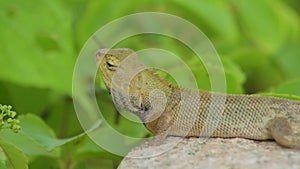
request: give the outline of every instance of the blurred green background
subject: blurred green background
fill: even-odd
[[[40,168],[116,168],[122,158],[106,152],[94,144],[85,136],[71,137],[82,133],[81,128],[74,111],[72,99],[72,75],[75,62],[78,55],[84,44],[91,35],[103,25],[118,18],[132,13],[149,11],[170,13],[186,19],[200,28],[212,42],[223,62],[228,85],[226,90],[230,93],[269,93],[283,97],[300,96],[300,22],[299,18],[300,2],[296,0],[246,0],[242,1],[228,0],[220,0],[202,1],[192,0],[154,1],[150,0],[130,1],[96,1],[70,0],[62,1],[56,0],[48,1],[44,0],[28,1],[17,0],[13,1],[5,0],[0,0],[0,104],[12,105],[19,114],[28,114],[20,117],[22,129],[19,137],[9,132],[0,131],[0,138],[12,144],[16,149],[20,149],[26,155],[18,160],[8,159],[9,163],[29,164],[31,169]],[[104,86],[96,83],[97,87],[96,94],[111,125],[126,134],[142,137],[149,134],[141,125],[133,124],[121,118],[116,112]],[[128,39],[117,46],[130,47],[136,50],[151,47],[156,47],[169,50],[179,55],[190,55],[186,48],[170,39],[162,37],[150,36],[139,36]],[[203,67],[192,67],[201,89],[209,90],[208,78]],[[187,60],[190,65],[194,64],[194,60]],[[5,148],[4,143],[1,148]]]

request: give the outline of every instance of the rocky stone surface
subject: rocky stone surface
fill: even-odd
[[[134,168],[138,169],[157,168],[172,169],[195,168],[203,168],[207,169],[211,168],[216,169],[256,169],[260,168],[281,169],[300,169],[300,149],[291,149],[282,147],[278,145],[273,141],[257,141],[239,138],[226,139],[218,138],[210,138],[204,143],[199,142],[199,138],[189,138],[183,139],[175,137],[168,137],[162,144],[158,146],[152,143],[147,143],[132,150],[117,168],[122,169]]]

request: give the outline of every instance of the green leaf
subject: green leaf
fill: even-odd
[[[226,80],[226,87],[227,93],[243,93],[243,89],[242,86],[245,80],[245,76],[238,65],[232,61],[228,59],[224,58],[222,58],[222,67],[217,67],[213,65],[208,69],[210,69],[214,72],[220,72],[224,71]],[[191,67],[194,74],[200,89],[202,90],[211,91],[211,84],[210,80],[211,80],[206,70],[209,68],[207,68],[198,64],[194,61],[192,60],[188,62],[191,64]]]
[[[2,104],[7,104],[14,105],[14,110],[17,112],[31,112],[36,114],[39,113],[43,112],[49,104],[50,100],[50,96],[54,94],[54,92],[49,92],[51,91],[36,88],[20,86],[13,83],[6,83],[2,82],[4,83],[0,83],[0,99]],[[34,106],[31,104],[34,103]]]
[[[0,76],[0,80],[11,82],[26,86],[51,89],[71,95],[72,76],[74,61],[74,50],[72,44],[71,32],[70,30],[71,20],[68,14],[62,9],[59,1],[37,1],[34,3],[27,1],[17,0],[13,3],[10,1],[1,1],[0,10],[0,21],[1,19],[0,30],[1,43],[0,58],[1,67]]]
[[[250,40],[258,44],[258,47],[269,52],[274,53],[282,46],[289,34],[290,28],[292,26],[288,18],[290,17],[286,15],[286,10],[283,10],[283,5],[280,1],[276,0],[271,1],[267,0],[253,0],[249,1],[233,1],[236,8],[237,14],[243,30]]]
[[[276,87],[272,89],[270,90],[275,93],[282,94],[294,95],[300,97],[300,78],[296,79],[294,79],[290,81],[283,83]]]
[[[226,77],[227,92],[230,93],[240,94],[244,92],[243,89],[243,85],[246,79],[244,72],[242,72],[242,71],[239,65],[238,65],[231,60],[230,59],[222,58],[222,62],[223,64]]]
[[[0,169],[8,169],[6,165],[4,163],[0,162]]]
[[[299,100],[300,102],[300,97],[295,95],[285,94],[271,93],[259,93],[256,95],[267,96],[271,96],[275,97],[288,99],[293,100]]]
[[[31,155],[37,155],[54,156],[58,156],[58,151],[51,152],[47,151],[47,149],[38,143],[32,138],[28,136],[24,133],[21,130],[21,132],[17,134],[7,130],[4,130],[0,132],[0,138],[6,141],[11,143],[20,149],[26,154]]]
[[[26,157],[23,152],[12,144],[4,141],[0,139],[0,146],[6,157],[6,162],[9,164],[10,168],[15,169],[27,169],[28,167],[28,161]]]
[[[232,54],[230,59],[239,65],[242,70],[245,74],[246,76],[246,80],[244,85],[246,93],[255,93],[255,92],[264,90],[270,87],[280,83],[286,79],[286,75],[285,73],[280,66],[276,61],[276,59],[270,56],[266,53],[262,51],[257,48],[242,48]]]
[[[57,158],[53,158],[48,156],[34,156],[34,157],[30,159],[29,166],[30,169],[58,169],[62,167],[60,166],[59,166]]]
[[[276,97],[289,99],[294,100],[300,100],[300,87],[299,89],[300,83],[300,79],[298,78],[299,79],[294,79],[290,81],[283,83],[275,87],[271,88],[264,93],[257,93],[260,95],[268,96],[272,96]]]
[[[39,144],[45,147],[49,150],[51,150],[56,147],[60,145],[59,140],[55,138],[55,134],[54,133],[44,122],[44,121],[37,116],[30,114],[26,114],[28,115],[22,116],[19,118],[21,122],[20,124],[22,128],[22,133],[26,134],[28,136],[33,139]]]
[[[300,59],[300,38],[298,43],[290,41],[286,42],[285,44],[276,55],[276,59],[278,60],[280,64],[289,75],[295,78],[300,78],[300,71],[299,67]]]
[[[143,1],[150,1],[148,0],[141,0],[137,1],[118,1],[118,3],[111,1],[86,1],[83,7],[83,5],[79,6],[81,7],[81,13],[80,18],[79,18],[75,21],[74,25],[76,25],[75,30],[76,28],[75,34],[77,42],[79,48],[81,48],[90,36],[102,26],[114,20],[127,14],[132,14],[132,7],[137,8],[143,4],[148,5]],[[106,44],[99,44],[99,48],[104,48]],[[94,16],[98,16],[99,17],[94,17]],[[142,8],[141,6],[140,9]]]
[[[108,158],[118,160],[122,159],[121,158],[121,157],[108,152],[104,150],[98,145],[92,141],[89,137],[85,137],[82,141],[80,145],[79,145],[75,155],[74,156],[75,159],[79,161],[86,159],[93,158]]]
[[[221,39],[228,44],[234,44],[238,41],[239,37],[239,33],[238,26],[234,19],[234,15],[230,11],[229,4],[224,1],[214,0],[207,1],[187,0],[183,1],[179,0],[176,0],[171,2],[180,5],[180,10],[187,9],[186,11],[191,13],[187,19],[198,18],[195,22],[201,29],[208,29],[204,31],[210,33],[214,36]]]
[[[25,115],[19,118],[21,122],[20,125],[22,128],[22,132],[26,134],[28,136],[32,138],[41,145],[47,148],[48,151],[50,151],[57,147],[58,147],[76,139],[84,135],[84,133],[70,138],[61,139],[57,139],[54,133],[51,128],[48,127],[44,121],[37,116],[30,114]]]
[[[57,139],[54,133],[39,117],[32,114],[26,114],[28,115],[21,116],[19,117],[20,123],[21,129],[22,127],[21,133],[17,134],[7,131],[0,132],[0,137],[4,140],[12,143],[21,149],[27,154],[38,154],[52,156],[57,156],[58,152],[52,150],[67,143],[76,140],[86,134],[84,133],[80,134],[76,136],[69,138],[61,139]]]

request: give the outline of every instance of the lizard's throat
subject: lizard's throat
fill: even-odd
[[[129,95],[129,93],[125,91],[116,89],[117,88],[114,88],[110,90],[109,91],[115,106],[119,112],[122,111],[127,111],[132,113],[138,116],[143,123],[145,122],[146,118],[150,112],[149,108],[147,108],[141,105],[136,102],[137,98],[134,97]]]

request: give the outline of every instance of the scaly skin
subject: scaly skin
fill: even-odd
[[[99,65],[99,69],[106,86],[112,95],[116,107],[120,110],[124,110],[129,111],[137,115],[144,123],[147,129],[157,135],[168,135],[188,137],[193,136],[202,137],[207,136],[228,138],[231,137],[238,137],[259,140],[273,139],[279,144],[286,147],[300,148],[300,102],[272,97],[263,96],[241,95],[230,95],[180,88],[163,79],[155,73],[152,69],[148,68],[139,61],[135,52],[130,49],[102,49],[97,52],[97,61]]]

